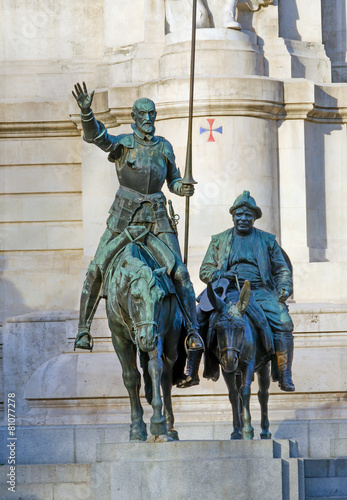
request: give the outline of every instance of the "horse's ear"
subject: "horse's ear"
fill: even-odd
[[[209,282],[207,285],[207,292],[208,298],[211,304],[216,311],[221,312],[222,310],[226,305],[225,303],[214,291],[211,283]]]
[[[167,269],[166,267],[161,267],[163,268],[155,269],[153,272],[153,274],[157,276],[157,277],[161,277],[166,273]]]
[[[239,300],[236,306],[241,314],[244,314],[247,307],[250,301],[251,293],[251,289],[250,284],[248,280],[245,280],[245,282],[241,291]]]

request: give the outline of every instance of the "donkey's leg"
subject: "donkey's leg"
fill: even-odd
[[[243,427],[242,432],[243,438],[248,440],[253,439],[254,435],[254,430],[251,424],[250,404],[251,390],[251,384],[254,378],[254,362],[248,363],[245,371],[243,380],[243,384],[241,388],[242,400],[243,406],[242,411]]]
[[[131,409],[130,441],[146,441],[147,435],[146,425],[143,420],[143,409],[140,402],[139,389],[140,391],[141,377],[137,368],[136,357],[136,350],[134,344],[119,338],[113,335],[113,344],[121,364],[122,368],[123,382],[129,394]]]
[[[229,400],[231,404],[232,408],[233,418],[233,431],[231,435],[231,439],[234,440],[242,439],[242,434],[241,432],[242,424],[240,416],[240,404],[239,393],[237,387],[236,381],[236,377],[235,373],[227,373],[222,370],[222,373],[228,389]]]
[[[268,408],[269,389],[270,383],[270,376],[269,363],[265,364],[258,372],[258,385],[259,383],[258,399],[260,404],[261,414],[261,430],[262,430],[260,435],[261,439],[271,439],[271,434],[269,431]]]
[[[158,436],[166,434],[166,424],[165,419],[162,413],[162,401],[161,397],[160,390],[161,379],[163,371],[163,362],[161,358],[161,351],[163,350],[158,348],[153,351],[149,353],[148,371],[152,380],[152,400],[151,405],[153,410],[153,414],[151,418],[150,431],[154,436]]]

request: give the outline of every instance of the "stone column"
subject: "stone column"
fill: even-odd
[[[322,33],[321,10],[321,0],[310,0],[309,2],[306,0],[287,0],[279,2],[280,30],[280,35],[281,37],[293,40],[322,43]]]
[[[347,33],[346,29],[347,21],[347,0],[336,0],[332,2],[331,0],[322,0],[322,18],[323,40],[327,54],[331,60],[332,64],[332,82],[347,82],[347,65],[346,61],[347,45]]]

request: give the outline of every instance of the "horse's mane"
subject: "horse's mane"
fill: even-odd
[[[119,263],[119,267],[126,269],[130,269],[132,274],[139,274],[139,275],[143,274],[142,271],[149,272],[144,270],[149,268],[152,272],[153,270],[149,264],[141,258],[141,254],[139,248],[133,243],[129,243],[125,248],[121,259]],[[149,284],[151,286],[155,279],[152,273]]]

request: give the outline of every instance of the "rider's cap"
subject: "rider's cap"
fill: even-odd
[[[242,194],[238,196],[234,202],[234,204],[230,207],[229,211],[232,215],[233,214],[235,210],[241,207],[245,206],[253,211],[255,215],[255,219],[258,219],[262,217],[262,213],[261,209],[257,206],[254,198],[250,196],[250,192],[245,190]]]

